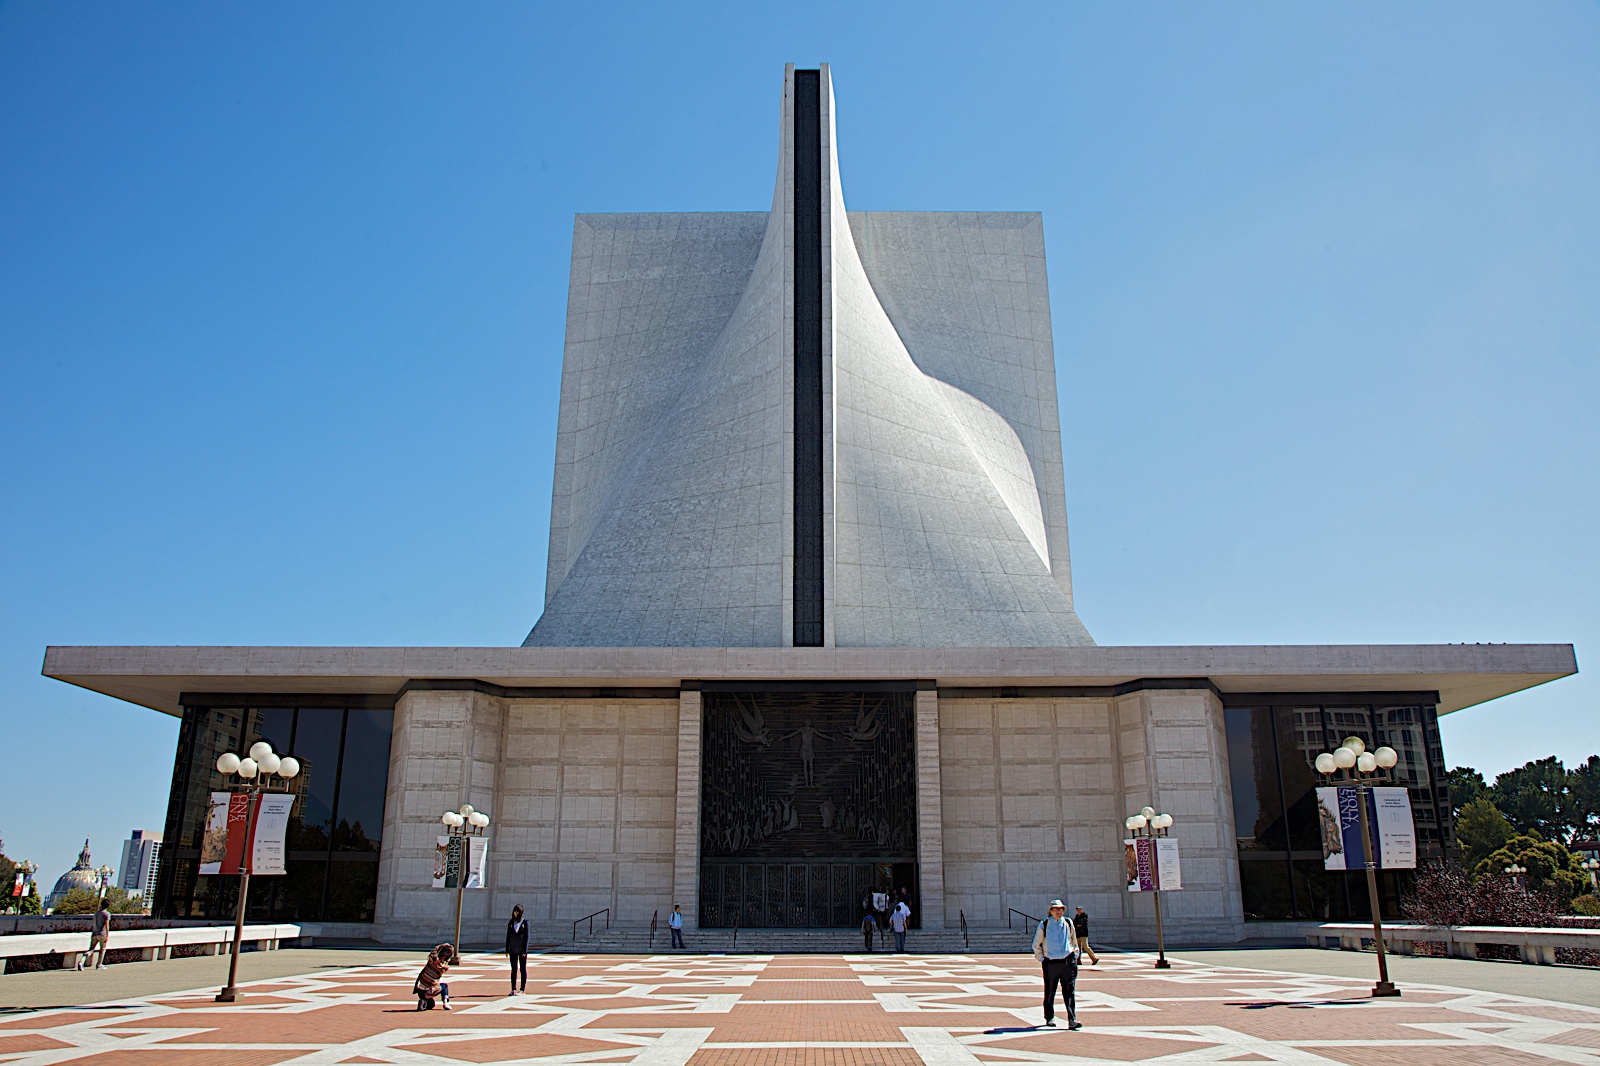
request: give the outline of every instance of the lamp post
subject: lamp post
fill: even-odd
[[[107,864],[103,864],[96,871],[99,890],[99,900],[104,903],[110,883],[115,871]]]
[[[1600,871],[1600,858],[1591,858],[1582,863],[1583,868],[1587,871],[1591,879],[1591,887],[1600,893],[1600,877],[1597,877],[1597,871]]]
[[[1387,778],[1387,772],[1398,763],[1398,755],[1390,746],[1381,746],[1375,751],[1367,751],[1365,742],[1358,737],[1350,736],[1334,752],[1318,754],[1314,762],[1315,770],[1331,783],[1336,772],[1341,774],[1339,780],[1353,783],[1357,791],[1361,835],[1379,976],[1371,994],[1375,997],[1394,997],[1402,994],[1388,978],[1377,879],[1376,850],[1368,815],[1368,796],[1375,781]]]
[[[18,912],[22,913],[23,900],[27,898],[27,894],[32,884],[33,875],[39,870],[39,865],[29,860],[23,860],[15,863],[16,870],[23,875],[22,889],[24,893],[16,898],[16,905]]]
[[[1504,873],[1511,877],[1520,888],[1524,883],[1522,879],[1524,875],[1528,872],[1528,868],[1520,865],[1515,862],[1508,866],[1504,867]]]
[[[489,815],[474,809],[471,804],[463,804],[458,812],[446,811],[440,818],[449,836],[460,838],[461,861],[457,876],[458,884],[458,896],[455,920],[455,938],[452,943],[459,959],[461,953],[460,934],[464,888],[470,872],[470,846],[466,838],[481,835],[490,823]]]
[[[1144,806],[1140,812],[1125,819],[1125,826],[1136,839],[1166,837],[1174,821],[1170,814],[1158,813],[1151,806]],[[1150,851],[1152,868],[1155,922],[1158,941],[1158,957],[1154,968],[1163,969],[1171,968],[1164,955],[1164,940],[1160,904],[1160,883],[1159,860],[1153,844]]]
[[[288,781],[298,775],[301,769],[299,761],[291,756],[278,756],[268,742],[258,740],[243,759],[230,751],[217,758],[216,770],[226,778],[235,776],[238,780],[229,791],[244,791],[248,796],[244,844],[241,855],[240,884],[227,983],[214,998],[215,1002],[232,1003],[237,997],[236,980],[253,854],[253,836],[256,806],[262,792],[288,792]]]

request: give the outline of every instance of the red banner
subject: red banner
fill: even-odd
[[[229,798],[226,833],[226,849],[219,872],[223,874],[236,874],[241,873],[249,834],[247,824],[249,816],[250,796],[244,793],[234,793]]]

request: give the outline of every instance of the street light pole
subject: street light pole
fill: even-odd
[[[1153,881],[1154,911],[1158,945],[1158,958],[1154,966],[1158,969],[1169,969],[1171,964],[1164,956],[1164,940],[1160,902],[1160,873],[1157,849],[1153,842],[1155,838],[1166,837],[1175,819],[1170,814],[1158,814],[1153,807],[1146,806],[1137,814],[1128,817],[1125,821],[1125,826],[1137,839],[1148,838],[1152,840],[1150,853]]]
[[[1366,751],[1365,741],[1351,735],[1334,752],[1318,754],[1314,763],[1316,770],[1331,782],[1336,771],[1343,771],[1342,780],[1352,781],[1357,791],[1360,828],[1379,977],[1371,992],[1372,997],[1397,997],[1402,994],[1388,978],[1377,877],[1377,861],[1375,841],[1369,821],[1368,802],[1372,782],[1380,771],[1387,771],[1397,764],[1398,754],[1391,747],[1381,746],[1374,752]]]
[[[1528,872],[1529,869],[1514,862],[1513,864],[1504,868],[1504,873],[1512,877],[1514,883],[1521,887],[1523,884],[1522,876]]]
[[[471,847],[467,838],[482,835],[491,820],[488,815],[475,809],[471,804],[463,804],[458,812],[445,811],[440,820],[445,827],[448,835],[460,839],[461,860],[457,875],[458,891],[455,919],[455,938],[452,943],[458,959],[461,954],[460,937],[464,888],[470,874],[470,861]]]
[[[236,981],[250,877],[253,863],[253,851],[256,807],[260,796],[265,791],[287,791],[287,782],[300,772],[300,762],[292,756],[278,756],[267,742],[259,741],[249,749],[249,754],[243,759],[231,752],[218,757],[216,768],[224,777],[237,776],[243,784],[239,786],[248,795],[245,828],[245,838],[241,856],[239,896],[237,902],[228,978],[227,983],[214,998],[214,1002],[231,1003],[237,999]],[[272,781],[274,776],[282,781]]]
[[[16,907],[19,914],[22,912],[23,902],[28,897],[28,893],[33,884],[33,876],[39,868],[38,864],[28,860],[23,860],[15,864],[17,871],[22,874],[21,894],[16,896]]]

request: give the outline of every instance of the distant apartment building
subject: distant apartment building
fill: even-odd
[[[155,887],[163,838],[162,832],[135,829],[123,846],[117,885],[131,896],[151,897]]]

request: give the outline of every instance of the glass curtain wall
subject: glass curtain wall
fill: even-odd
[[[290,787],[296,796],[287,833],[286,875],[253,879],[247,906],[247,918],[262,921],[371,921],[374,913],[392,727],[392,698],[275,696],[276,706],[253,706],[240,699],[225,705],[197,704],[184,707],[167,820],[166,841],[155,897],[156,914],[169,917],[231,918],[236,905],[237,877],[197,876],[200,840],[210,792],[226,790],[228,783],[215,769],[216,758],[226,750],[242,754],[258,740],[266,740],[280,754],[295,754],[303,768]]]
[[[1420,863],[1458,853],[1448,801],[1442,785],[1445,771],[1436,718],[1436,695],[1429,692],[1376,700],[1371,694],[1289,696],[1226,695],[1225,719],[1245,918],[1250,919],[1359,919],[1371,917],[1364,872],[1324,871],[1314,791],[1322,782],[1313,765],[1316,754],[1336,748],[1346,736],[1359,736],[1371,747],[1388,744],[1399,754],[1393,781],[1410,789]],[[1397,917],[1400,898],[1411,882],[1410,871],[1380,871],[1380,906],[1385,917]]]

